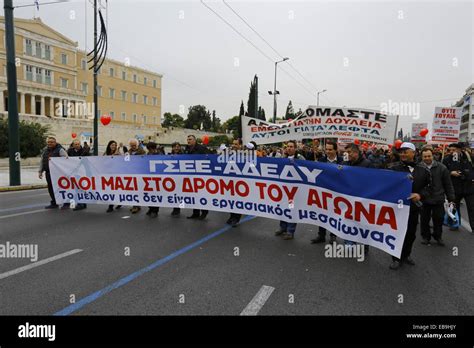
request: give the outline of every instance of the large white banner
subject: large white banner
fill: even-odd
[[[304,223],[322,226],[343,239],[371,245],[399,258],[405,235],[410,205],[407,198],[410,194],[412,183],[405,173],[383,170],[333,165],[311,161],[279,158],[257,158],[253,161],[221,160],[222,156],[210,155],[181,155],[177,156],[134,156],[98,157],[86,157],[52,158],[50,163],[51,175],[57,203],[87,203],[174,207],[203,209],[252,215],[295,223]],[[269,233],[273,229],[270,222]]]
[[[291,121],[286,123],[276,124],[253,118],[242,116],[242,130],[244,143],[253,141],[257,144],[266,144],[282,142],[290,140],[297,140],[319,138],[349,138],[358,140],[383,144],[393,144],[397,126],[398,116],[388,115],[374,110],[364,109],[316,106],[309,106],[302,115]]]
[[[452,107],[436,107],[433,122],[432,141],[436,143],[451,143],[459,141],[460,129],[462,113],[462,108]]]

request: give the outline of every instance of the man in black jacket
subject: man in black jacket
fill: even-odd
[[[474,171],[471,156],[462,150],[462,145],[457,143],[449,145],[451,154],[445,157],[443,163],[449,170],[455,193],[455,200],[456,208],[459,214],[459,218],[461,218],[460,201],[464,198],[466,205],[471,229],[473,232],[474,222]]]
[[[67,157],[67,153],[62,146],[58,143],[54,137],[47,137],[47,147],[44,148],[41,157],[40,167],[38,173],[41,180],[43,176],[43,172],[45,172],[46,179],[48,187],[48,191],[51,198],[51,201],[50,205],[46,206],[45,209],[51,209],[58,208],[55,198],[54,191],[50,174],[49,161],[51,157]],[[68,207],[69,205],[65,203],[64,207]]]
[[[89,156],[89,147],[85,147],[81,146],[81,144],[80,140],[77,139],[73,140],[72,145],[67,151],[68,156],[73,157],[80,157]],[[87,208],[87,204],[83,203],[79,203],[72,209],[75,211],[85,209]]]
[[[325,155],[318,160],[318,162],[328,163],[338,165],[343,163],[343,158],[337,155],[337,142],[327,141],[325,145]],[[326,229],[323,227],[319,227],[318,234],[317,238],[311,240],[311,244],[322,243],[326,242]],[[329,243],[331,244],[336,241],[336,235],[330,232],[330,236]]]
[[[433,220],[433,237],[439,245],[444,246],[444,243],[442,239],[442,231],[444,212],[444,208],[445,196],[451,204],[455,199],[455,195],[453,186],[450,178],[450,174],[447,168],[443,164],[438,162],[433,159],[433,151],[429,148],[424,148],[421,153],[422,160],[421,164],[427,167],[431,174],[431,185],[432,189],[430,195],[423,200],[423,206],[421,212],[421,219],[420,223],[421,233],[423,239],[422,244],[426,245],[430,245],[431,235],[430,227],[429,224],[432,217]]]
[[[344,165],[359,167],[368,168],[374,168],[373,164],[370,161],[363,157],[360,147],[354,143],[348,144],[345,148],[346,154],[344,158],[348,160],[343,162]],[[364,252],[366,255],[369,251],[369,245],[364,245]],[[353,242],[345,241],[345,242],[350,244]]]
[[[185,153],[188,154],[207,154],[208,152],[206,147],[202,145],[197,143],[196,138],[194,135],[189,135],[187,138],[187,144],[188,144],[185,149]],[[192,215],[187,217],[189,219],[197,219],[204,220],[208,214],[208,210],[193,209],[193,213]]]
[[[410,257],[414,240],[416,239],[416,233],[421,206],[421,200],[425,199],[430,194],[431,176],[429,170],[424,166],[415,162],[416,147],[411,143],[404,142],[400,148],[400,162],[393,163],[388,169],[402,172],[406,172],[410,174],[413,181],[412,188],[412,193],[409,198],[411,201],[407,228],[400,259],[392,256],[392,262],[389,268],[393,270],[397,270],[404,263],[411,265],[415,265],[415,261]]]

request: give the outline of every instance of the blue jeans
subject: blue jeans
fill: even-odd
[[[296,228],[297,224],[295,223],[289,223],[285,221],[280,221],[280,227],[281,231],[287,232],[293,234],[295,233]]]

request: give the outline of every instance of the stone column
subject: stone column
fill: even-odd
[[[30,114],[36,115],[34,114],[36,114],[35,101],[35,95],[33,94],[31,94],[30,103]]]
[[[41,95],[41,100],[40,113],[42,116],[46,116],[45,113],[45,96],[43,95]]]
[[[20,93],[20,112],[21,114],[25,114],[25,94],[21,92]]]
[[[4,100],[4,92],[2,89],[0,92],[0,112],[4,112],[5,111]]]
[[[49,101],[50,109],[49,107],[50,111],[50,115],[51,117],[55,117],[56,116],[55,111],[54,98],[55,97],[51,96]]]
[[[68,115],[68,100],[66,99],[62,99],[62,102],[64,113],[62,113],[66,115],[66,119],[67,118],[71,115]]]

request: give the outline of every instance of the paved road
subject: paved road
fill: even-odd
[[[474,311],[474,235],[463,228],[458,232],[445,230],[446,247],[420,245],[419,235],[414,247],[413,257],[418,265],[405,267],[395,272],[388,269],[390,256],[373,248],[365,261],[359,263],[354,259],[331,259],[324,257],[324,246],[308,244],[318,227],[299,224],[295,240],[285,241],[273,235],[278,226],[277,221],[260,218],[247,218],[237,229],[226,226],[227,213],[210,212],[206,221],[191,221],[184,218],[191,213],[186,209],[178,218],[170,216],[171,209],[162,208],[157,219],[150,219],[142,212],[131,217],[127,208],[106,215],[104,205],[90,205],[88,209],[79,212],[41,209],[49,201],[46,190],[0,193],[0,244],[38,244],[40,261],[59,255],[63,257],[17,273],[10,273],[32,263],[29,259],[0,259],[0,315],[50,315],[54,314],[93,315],[139,314],[168,315],[238,315],[243,312],[261,315],[404,315],[472,315]],[[453,247],[458,248],[458,256],[453,255]],[[131,255],[124,255],[128,247]]]

